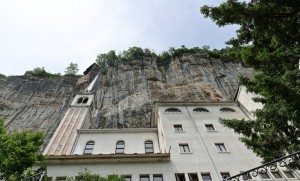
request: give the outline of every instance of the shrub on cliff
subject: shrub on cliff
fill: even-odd
[[[62,76],[58,73],[56,74],[53,74],[49,72],[48,72],[43,68],[45,67],[39,68],[39,67],[32,70],[26,71],[24,75],[29,76],[40,77],[44,77],[49,78]]]

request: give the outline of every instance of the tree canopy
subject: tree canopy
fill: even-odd
[[[93,181],[125,181],[125,179],[124,178],[117,175],[109,175],[106,177],[101,177],[100,175],[96,174],[94,174],[90,171],[86,169],[81,169],[83,170],[80,170],[77,177],[76,176],[76,180]],[[73,179],[69,179],[70,181]]]
[[[66,67],[65,71],[65,75],[76,75],[77,74],[79,69],[78,68],[78,64],[76,63],[71,62],[68,66],[69,67]]]
[[[0,119],[0,172],[2,175],[2,179],[4,178],[7,180],[20,180],[24,171],[28,168],[32,166],[36,163],[43,160],[44,156],[39,152],[44,140],[43,132],[32,133],[28,131],[18,132],[19,131],[14,131],[10,133],[7,132],[4,126],[4,121]]]
[[[235,61],[239,61],[240,58],[236,52],[232,50],[232,48],[227,47],[223,49],[219,50],[216,49],[212,50],[209,49],[209,46],[203,46],[202,48],[196,47],[192,48],[188,48],[183,45],[179,48],[170,47],[167,51],[160,52],[160,54],[156,54],[156,53],[147,48],[143,49],[139,47],[131,47],[127,50],[122,51],[117,54],[114,50],[112,50],[106,53],[102,53],[97,56],[96,61],[100,68],[100,72],[105,75],[108,67],[115,67],[121,64],[127,64],[132,65],[134,61],[141,62],[145,61],[145,58],[156,58],[158,66],[167,66],[174,58],[183,56],[185,54],[203,54],[207,55],[207,57],[211,59],[215,59],[219,58],[223,60]]]
[[[300,74],[298,66],[300,55],[300,1],[290,0],[252,0],[248,1],[228,0],[216,7],[206,6],[201,7],[201,11],[205,17],[211,18],[218,26],[222,26],[235,24],[239,25],[236,37],[231,39],[227,42],[236,52],[246,65],[253,67],[257,72],[252,79],[241,77],[241,84],[246,86],[248,90],[262,96],[254,99],[257,102],[263,103],[264,108],[255,112],[256,120],[220,120],[224,125],[235,130],[238,133],[242,134],[241,141],[245,143],[247,147],[251,149],[266,162],[293,152],[300,150]]]

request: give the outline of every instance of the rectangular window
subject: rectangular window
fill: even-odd
[[[173,125],[174,127],[174,131],[177,132],[183,132],[183,129],[181,124],[175,124]]]
[[[163,176],[160,174],[157,174],[153,175],[153,181],[163,181]]]
[[[283,178],[280,172],[278,171],[273,171],[271,172],[275,179],[276,178]]]
[[[124,175],[126,176],[122,176],[125,180],[126,181],[131,181],[131,176],[129,175]]]
[[[204,181],[211,181],[212,179],[210,175],[210,173],[202,173],[201,176],[203,180]]]
[[[227,152],[227,150],[224,144],[223,143],[219,143],[214,145],[216,146],[218,152]]]
[[[259,172],[260,177],[263,179],[270,179],[270,177],[267,172]]]
[[[294,174],[290,171],[284,171],[284,175],[285,174],[287,178],[295,178]]]
[[[224,179],[231,177],[230,176],[229,172],[222,172],[220,173],[222,177],[222,179]]]
[[[206,130],[209,131],[215,131],[213,124],[205,124]]]
[[[150,179],[149,175],[141,175],[140,177],[140,181],[150,181]]]
[[[185,179],[185,175],[182,173],[176,173],[175,175],[176,181],[187,181]]]
[[[197,174],[198,173],[189,173],[188,176],[189,176],[189,180],[192,181],[199,181]]]
[[[188,144],[179,144],[180,153],[190,153],[190,150]]]

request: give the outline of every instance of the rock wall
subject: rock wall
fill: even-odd
[[[12,130],[17,129],[33,131],[44,130],[45,132],[45,142],[44,147],[50,140],[61,120],[76,92],[75,85],[79,77],[71,76],[67,76],[49,79],[47,78],[38,78],[26,76],[12,76],[0,80],[0,117],[5,120],[5,125],[8,130]]]
[[[106,75],[101,75],[95,93],[99,115],[93,120],[94,124],[90,128],[108,128],[151,127],[152,110],[155,102],[197,102],[206,101],[204,102],[232,101],[238,88],[238,75],[252,76],[252,69],[243,68],[240,63],[225,62],[218,60],[208,60],[204,55],[192,55],[188,54],[174,60],[167,66],[157,66],[156,58],[145,58],[144,61],[134,61],[132,65],[121,65],[109,68]],[[79,78],[74,76],[67,76],[49,79],[43,78],[36,78],[25,76],[12,76],[0,80],[0,117],[4,118],[6,127],[10,130],[14,129],[31,130],[35,131],[40,130],[45,130],[45,146],[49,141],[74,96],[78,91],[75,85]]]
[[[199,54],[195,55],[188,54],[176,59],[175,59],[167,66],[157,66],[156,59],[152,59],[148,58],[143,61],[137,61],[130,65],[120,65],[117,67],[110,68],[105,76],[101,76],[96,93],[96,97],[99,113],[100,111],[100,119],[96,119],[92,128],[116,128],[139,127],[150,127],[152,110],[155,102],[199,102],[203,101],[205,102],[232,101],[238,88],[238,76],[242,75],[249,76],[253,75],[252,69],[243,68],[240,63],[225,62],[218,60],[209,60],[204,56]]]

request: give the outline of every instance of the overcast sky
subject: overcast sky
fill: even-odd
[[[31,70],[37,67],[43,67],[48,71],[55,73],[63,73],[70,62],[78,63],[80,70],[80,74],[91,64],[95,61],[96,56],[100,53],[105,53],[110,50],[122,51],[134,46],[139,46],[143,48],[150,48],[158,53],[171,47],[179,47],[182,45],[189,47],[208,45],[212,48],[219,49],[225,47],[224,42],[235,35],[235,26],[220,28],[213,23],[210,19],[205,19],[198,9],[204,4],[217,5],[224,1],[222,0],[103,0],[0,0],[0,73],[7,75],[23,75],[26,70]]]

